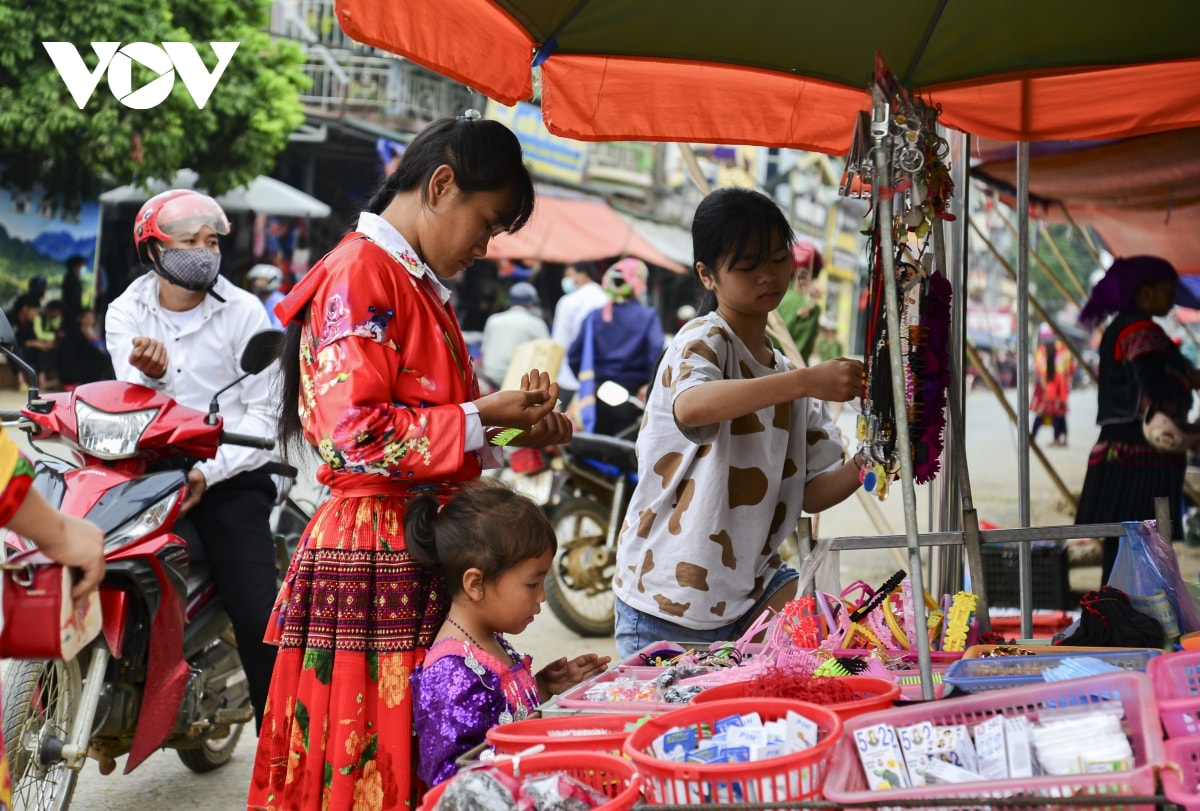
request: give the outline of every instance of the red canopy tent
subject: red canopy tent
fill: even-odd
[[[515,234],[501,233],[490,242],[488,256],[493,259],[536,260],[566,263],[583,260],[598,260],[627,255],[633,255],[649,263],[680,273],[686,272],[687,268],[666,256],[638,233],[631,225],[604,201],[591,198],[558,196],[544,192],[537,195],[533,214],[525,227]]]
[[[1065,221],[1064,208],[1077,223],[1092,225],[1116,256],[1155,254],[1170,260],[1182,274],[1200,274],[1200,128],[1193,128],[1101,143],[1079,141],[1048,145],[1047,149],[1031,152],[1029,179],[1033,215],[1054,221]],[[972,175],[1007,193],[1016,188],[1014,145],[985,141],[978,146],[982,161],[972,168]]]

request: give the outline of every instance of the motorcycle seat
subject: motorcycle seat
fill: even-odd
[[[566,447],[568,452],[576,456],[595,460],[616,466],[624,471],[637,471],[636,445],[631,441],[594,433],[575,433]]]

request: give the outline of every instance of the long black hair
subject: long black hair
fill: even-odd
[[[511,202],[499,220],[511,234],[526,224],[533,211],[534,191],[532,179],[523,161],[520,145],[515,135],[500,122],[464,117],[438,119],[419,133],[407,147],[398,168],[380,184],[370,199],[367,208],[370,213],[381,214],[398,194],[419,190],[424,201],[431,176],[441,165],[453,168],[455,184],[461,191],[467,193],[508,189],[512,191]],[[299,360],[302,337],[302,325],[307,316],[307,306],[288,327],[281,351],[283,371],[281,409],[278,433],[280,447],[286,457],[293,446],[302,444],[303,429],[297,408],[301,392]]]
[[[433,495],[423,494],[411,500],[406,510],[404,531],[406,550],[417,563],[440,571],[451,599],[463,589],[463,574],[471,568],[480,569],[486,584],[526,559],[539,557],[558,548],[554,529],[537,504],[495,479],[481,479],[466,486],[439,509],[439,502]]]
[[[783,211],[769,196],[757,191],[736,186],[714,190],[702,200],[695,212],[692,227],[694,269],[696,264],[703,263],[708,271],[715,276],[721,263],[731,257],[751,257],[756,265],[766,262],[776,246],[771,243],[782,236],[789,250],[795,241],[794,232]],[[712,312],[717,306],[715,294],[706,289],[697,310],[698,316]]]

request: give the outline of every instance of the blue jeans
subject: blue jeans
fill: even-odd
[[[728,625],[712,629],[698,630],[664,620],[658,616],[643,612],[629,606],[618,598],[615,602],[615,638],[618,655],[623,659],[629,658],[648,645],[661,641],[688,643],[706,643],[735,640],[741,637],[762,612],[768,603],[780,589],[798,578],[798,572],[784,563],[773,577],[756,603],[736,621]]]

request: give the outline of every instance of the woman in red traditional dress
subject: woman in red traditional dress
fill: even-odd
[[[300,438],[317,449],[322,462],[317,476],[333,493],[309,522],[286,576],[266,638],[281,647],[274,671],[248,801],[249,809],[386,809],[404,807],[416,798],[410,677],[447,613],[447,596],[435,574],[411,561],[402,535],[407,502],[418,493],[432,492],[445,501],[459,483],[474,479],[493,458],[488,440],[505,427],[525,430],[513,444],[536,447],[568,441],[571,423],[554,409],[558,391],[544,372],[526,374],[522,388],[480,397],[467,349],[443,284],[485,255],[492,236],[522,228],[533,210],[533,186],[515,136],[500,123],[465,116],[433,123],[411,142],[398,169],[387,178],[352,231],[310,271],[276,310],[288,325],[281,430],[284,443]]]
[[[1072,379],[1076,370],[1074,359],[1067,347],[1056,335],[1048,324],[1043,324],[1038,333],[1039,342],[1035,352],[1035,386],[1031,401],[1031,409],[1036,415],[1031,429],[1030,442],[1035,441],[1041,425],[1051,425],[1053,430],[1053,446],[1064,448],[1067,444],[1067,423],[1066,418]]]

